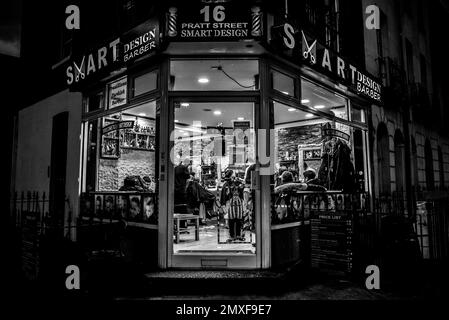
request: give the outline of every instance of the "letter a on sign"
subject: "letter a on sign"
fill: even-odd
[[[370,274],[367,278],[365,284],[367,289],[369,290],[376,289],[380,289],[380,274],[379,267],[375,265],[371,265],[367,267],[365,272],[366,274]]]
[[[374,5],[369,5],[366,9],[365,13],[369,15],[366,19],[366,28],[369,30],[377,29],[376,30],[380,29],[380,11],[378,6]]]
[[[75,29],[79,30],[80,28],[80,11],[77,5],[70,5],[66,7],[65,13],[70,15],[66,18],[65,26],[69,30]]]
[[[70,290],[76,289],[80,289],[80,271],[78,266],[74,265],[70,265],[66,267],[65,273],[69,275],[66,279],[65,284],[67,289]]]

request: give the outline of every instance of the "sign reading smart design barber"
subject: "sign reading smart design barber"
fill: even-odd
[[[109,74],[111,71],[119,69],[127,64],[134,62],[137,59],[153,53],[159,48],[159,23],[154,20],[150,20],[129,31],[122,36],[81,54],[75,54],[69,62],[69,64],[66,68],[66,83],[70,86],[77,85],[89,81],[97,80]]]
[[[262,35],[262,13],[259,7],[245,7],[240,3],[228,1],[213,3],[206,1],[198,1],[197,4],[176,8],[171,6],[167,14],[167,35],[174,40],[183,41],[233,41],[258,37]]]
[[[296,29],[289,23],[284,24],[273,28],[272,43],[278,47],[284,49],[286,54],[297,62],[300,61],[321,72],[329,75],[334,78],[338,78],[341,83],[349,85],[357,94],[367,97],[379,103],[382,103],[382,86],[380,82],[372,77],[361,71],[355,66],[321,43],[315,38],[304,31]]]

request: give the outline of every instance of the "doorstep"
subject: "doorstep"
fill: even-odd
[[[297,265],[277,270],[172,270],[161,270],[144,274],[148,296],[167,295],[212,294],[249,294],[253,293],[274,294],[287,290],[292,285],[298,285],[304,280],[297,271]]]

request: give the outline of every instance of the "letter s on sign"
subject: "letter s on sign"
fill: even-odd
[[[284,23],[284,31],[285,35],[283,38],[284,43],[289,49],[293,49],[295,47],[294,30],[294,29],[290,24],[286,23],[285,25]]]
[[[73,77],[72,68],[73,70],[72,66],[68,66],[66,70],[67,80],[67,85],[71,85],[73,82]]]

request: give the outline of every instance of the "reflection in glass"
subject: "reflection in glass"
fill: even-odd
[[[250,91],[257,90],[259,86],[259,73],[258,60],[172,60],[170,66],[170,85],[168,89],[178,91],[203,91],[207,90],[212,91]]]
[[[301,82],[302,96],[301,94],[302,104],[305,106],[328,113],[330,116],[334,116],[341,119],[348,120],[347,104],[347,100],[340,96],[324,88],[314,84],[304,79],[303,78]]]

